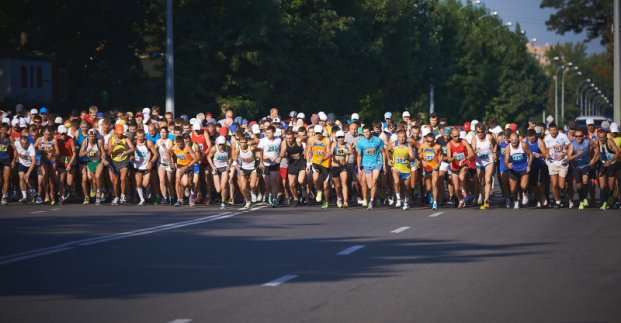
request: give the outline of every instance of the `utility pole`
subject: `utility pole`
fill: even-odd
[[[620,31],[621,17],[620,13],[621,7],[620,0],[614,0],[614,9],[613,32],[614,36],[613,40],[614,44],[614,85],[613,98],[614,104],[613,111],[614,120],[617,124],[621,124],[621,52],[620,48],[621,44],[621,38]]]
[[[166,112],[171,112],[175,116],[174,99],[174,61],[173,32],[173,0],[167,0],[166,21],[166,99],[165,103],[166,107]]]

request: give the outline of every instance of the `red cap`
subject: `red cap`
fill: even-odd
[[[206,118],[213,118],[213,114],[211,112],[207,112],[206,114]]]
[[[515,123],[511,123],[509,127],[512,130],[510,131],[516,132],[518,129],[518,125]]]
[[[220,129],[220,135],[223,136],[227,136],[228,134],[228,127],[226,126],[222,126]]]
[[[471,122],[465,122],[463,125],[464,131],[469,132],[471,129]]]
[[[143,113],[142,112],[138,112],[137,114],[136,112],[136,117],[143,117]]]

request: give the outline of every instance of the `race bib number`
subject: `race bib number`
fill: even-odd
[[[465,154],[463,153],[456,153],[455,155],[455,159],[460,161],[465,159]]]
[[[365,150],[365,154],[369,156],[372,156],[376,154],[376,149],[374,148],[370,148]]]
[[[0,145],[0,152],[7,152],[8,150],[8,145]]]
[[[513,161],[522,161],[524,158],[524,154],[515,154],[511,156],[511,157]]]

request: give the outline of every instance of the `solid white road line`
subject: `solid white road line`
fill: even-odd
[[[337,255],[349,255],[365,247],[365,245],[355,245],[351,247],[341,251],[342,252],[337,253]]]
[[[254,211],[267,207],[267,205],[261,205],[263,206],[259,206],[249,209],[252,211]]]
[[[437,217],[445,212],[435,212],[437,213],[432,213],[434,214],[429,215],[429,217]]]
[[[284,275],[274,280],[264,284],[261,286],[271,287],[275,287],[280,285],[286,282],[294,279],[298,277],[298,275]]]
[[[400,233],[404,231],[409,229],[411,227],[406,226],[402,227],[401,227],[390,232],[393,233]]]
[[[32,214],[36,214],[46,212],[45,210],[40,210],[42,211],[37,211],[29,212]]]
[[[63,208],[54,208],[50,209],[50,211],[58,211],[62,209]]]
[[[192,321],[192,319],[180,318],[182,319],[177,319],[167,322],[170,323],[191,323]]]
[[[4,256],[0,256],[0,266],[19,261],[46,255],[60,252],[70,250],[76,247],[87,246],[132,237],[160,232],[184,227],[204,223],[216,221],[232,217],[246,212],[225,212],[218,214],[180,222],[167,224],[143,229],[105,236],[91,238],[63,243],[52,247],[42,248]]]

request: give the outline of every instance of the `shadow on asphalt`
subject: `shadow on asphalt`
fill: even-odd
[[[110,242],[28,260],[0,267],[0,296],[48,295],[63,298],[138,298],[160,293],[179,293],[245,286],[258,286],[286,274],[300,275],[290,283],[313,282],[330,282],[364,278],[390,277],[405,269],[399,265],[426,266],[436,264],[449,264],[457,266],[472,262],[497,261],[503,258],[520,257],[544,253],[541,247],[550,243],[491,244],[469,243],[456,240],[426,239],[401,239],[367,240],[363,237],[329,238],[279,238],[269,237],[213,235],[217,228],[197,226],[145,236]],[[254,228],[245,216],[228,219],[226,227]],[[337,252],[356,244],[363,244],[367,246],[349,256],[336,256]],[[98,219],[93,216],[91,225],[101,225]],[[111,222],[110,215],[101,220]]]

